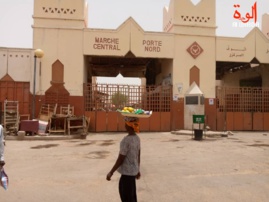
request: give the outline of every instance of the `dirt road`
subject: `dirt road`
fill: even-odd
[[[138,202],[251,202],[267,202],[269,198],[269,133],[236,133],[230,137],[207,138],[202,141],[192,140],[190,136],[167,133],[141,133],[142,154],[141,159],[141,170],[142,178],[137,182]],[[89,202],[119,202],[118,185],[119,174],[115,173],[110,182],[105,180],[106,175],[113,165],[118,155],[119,143],[125,133],[108,133],[104,134],[90,134],[86,139],[42,141],[22,141],[8,140],[6,148],[6,164],[5,169],[10,179],[8,191],[0,188],[0,202],[6,202]]]

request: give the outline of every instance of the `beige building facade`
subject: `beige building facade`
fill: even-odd
[[[239,130],[236,126],[241,124],[240,130],[255,130],[255,123],[262,121],[262,126],[257,130],[268,130],[266,120],[269,116],[269,96],[268,92],[269,82],[269,14],[264,14],[262,18],[262,29],[254,28],[243,38],[223,37],[216,37],[216,0],[203,0],[195,6],[190,0],[171,0],[170,5],[163,10],[163,32],[146,32],[130,17],[116,29],[98,29],[88,28],[88,6],[84,0],[65,0],[61,1],[49,0],[35,0],[33,16],[33,50],[23,49],[0,48],[1,57],[0,64],[0,75],[1,81],[28,82],[31,94],[33,90],[34,68],[36,64],[36,81],[35,88],[38,98],[37,107],[42,103],[61,102],[75,106],[75,111],[79,115],[91,110],[85,109],[85,83],[95,83],[95,77],[100,76],[115,77],[120,73],[125,77],[136,77],[144,79],[146,85],[172,85],[171,103],[168,116],[168,126],[164,130],[190,129],[196,127],[193,123],[193,115],[205,115],[205,124],[214,130]],[[243,87],[259,89],[259,103],[264,108],[260,111],[254,103],[255,111],[246,111],[250,114],[245,117],[246,110],[239,107],[245,98],[241,91]],[[87,116],[92,116],[92,128],[96,131],[99,119],[97,112],[89,112]],[[38,48],[44,50],[44,57],[37,59],[37,63],[34,62],[34,50]],[[227,88],[237,88],[236,93],[225,94]],[[159,125],[163,123],[161,112],[156,118]],[[232,102],[232,110],[228,106]],[[5,93],[1,98],[8,97]],[[256,120],[255,112],[259,113]],[[62,93],[68,96],[58,96]],[[238,118],[243,122],[237,123]],[[149,126],[146,130],[151,130]]]

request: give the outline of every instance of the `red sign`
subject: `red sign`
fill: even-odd
[[[233,16],[234,18],[239,20],[243,22],[243,23],[247,23],[250,19],[253,19],[256,24],[257,18],[257,2],[255,2],[253,6],[251,8],[251,15],[249,12],[245,14],[245,16],[241,14],[238,10],[240,9],[237,9],[241,7],[240,6],[239,4],[235,4],[234,7],[235,9],[236,7],[236,9]]]

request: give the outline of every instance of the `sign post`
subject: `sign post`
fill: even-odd
[[[200,124],[204,124],[205,122],[205,116],[203,115],[193,115],[193,124],[199,124],[199,129],[194,129],[194,139],[197,140],[202,140],[203,138],[203,130],[200,129]]]

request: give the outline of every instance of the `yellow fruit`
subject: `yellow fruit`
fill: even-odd
[[[134,110],[132,107],[128,107],[128,111],[131,112],[135,111]]]
[[[123,110],[128,110],[128,107],[124,107]]]

